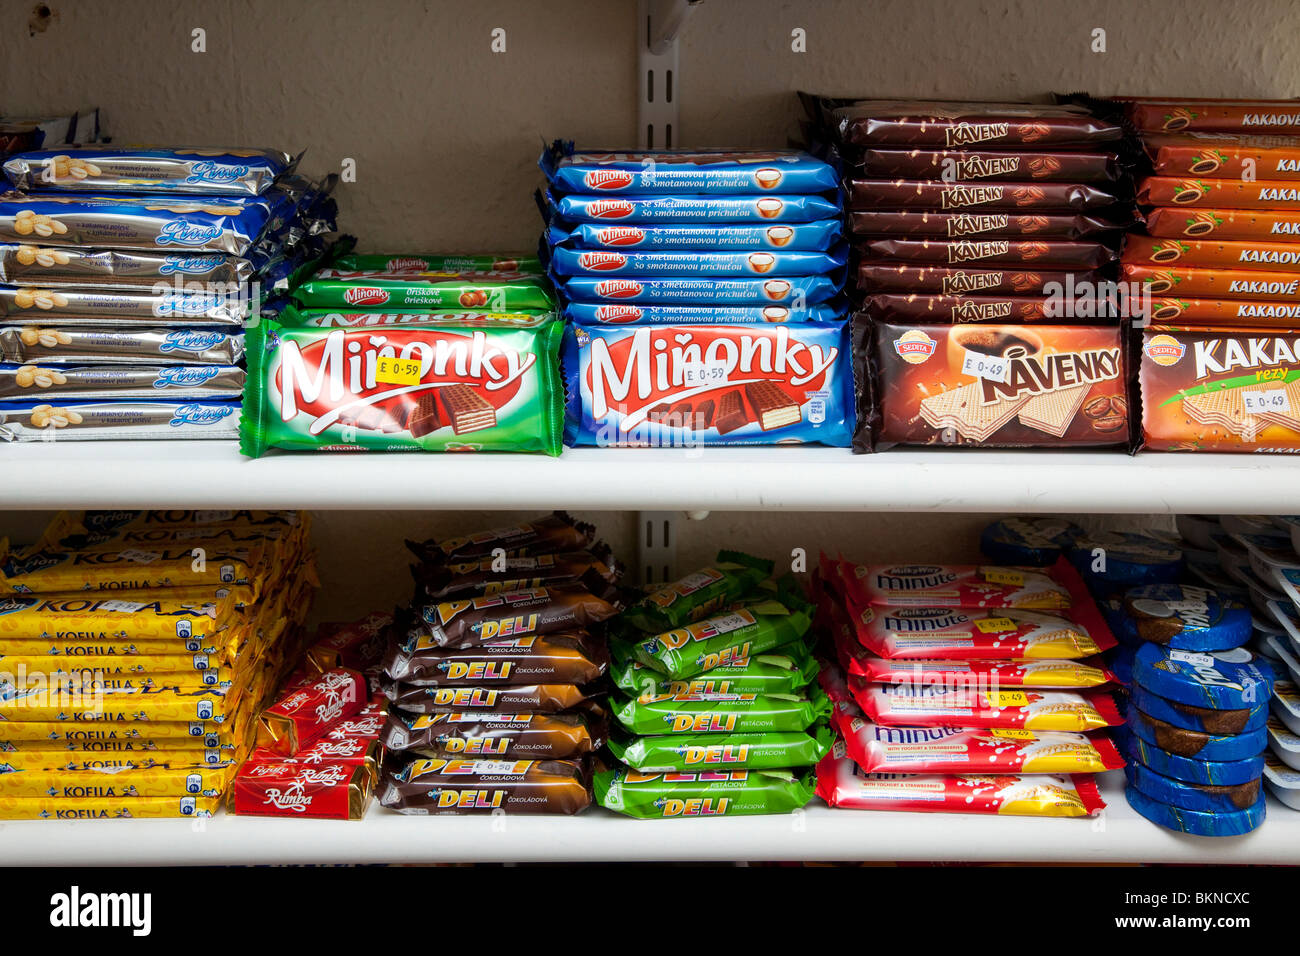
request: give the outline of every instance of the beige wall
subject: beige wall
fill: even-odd
[[[15,114],[99,104],[118,141],[310,148],[304,168],[314,175],[336,169],[344,157],[356,159],[358,180],[341,188],[342,223],[370,249],[425,251],[532,247],[540,228],[530,197],[540,178],[534,163],[543,140],[563,135],[587,144],[621,145],[633,142],[636,83],[634,0],[226,0],[52,0],[56,18],[42,34],[28,36],[33,0],[0,0],[0,109]],[[704,0],[683,35],[679,80],[682,142],[691,145],[780,144],[795,124],[795,88],[863,94],[1023,98],[1066,89],[1216,96],[1286,96],[1300,94],[1300,5],[1289,0],[1149,0],[1002,0],[988,3],[971,0]],[[1106,29],[1107,53],[1090,53],[1091,30]],[[194,28],[206,30],[207,53],[189,52]],[[506,30],[506,53],[491,53],[491,29]],[[807,53],[791,53],[791,30],[806,32]]]

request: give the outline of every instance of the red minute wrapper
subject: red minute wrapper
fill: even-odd
[[[325,673],[312,683],[295,689],[262,713],[258,724],[257,745],[276,754],[291,756],[325,733],[334,722],[356,714],[367,700],[366,680],[359,672],[344,668],[339,668]]]
[[[311,766],[294,763],[261,763],[244,767],[232,784],[228,801],[229,812],[247,815],[290,816],[332,819],[361,819],[371,796],[373,782],[372,770],[363,765],[331,764]]]

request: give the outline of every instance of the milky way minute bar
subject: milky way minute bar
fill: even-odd
[[[1009,210],[970,210],[962,212],[949,212],[891,209],[887,210],[849,210],[850,231],[855,235],[906,236],[943,238],[994,237],[1006,236],[1048,240],[1059,239],[1101,238],[1127,228],[1131,214],[1121,221],[1111,209],[1105,215],[1013,212]]]
[[[832,115],[841,139],[850,144],[864,146],[913,146],[951,148],[1007,147],[1040,150],[1044,147],[1077,146],[1086,147],[1115,142],[1123,137],[1122,127],[1095,117],[1079,107],[1064,105],[1054,106],[1023,104],[973,103],[910,100],[862,100],[835,110]]]
[[[857,248],[867,258],[887,258],[952,266],[1025,265],[1063,269],[1094,269],[1116,259],[1116,251],[1099,242],[1067,241],[985,237],[981,238],[944,240],[886,238],[872,239],[858,243]]]
[[[1130,432],[1128,403],[1125,390],[1127,360],[1120,326],[956,324],[896,324],[856,318],[854,337],[860,344],[860,361],[870,361],[874,387],[871,402],[859,405],[860,426],[854,449],[868,451],[868,428],[878,451],[900,444],[990,447],[1126,445]]]
[[[1121,175],[1118,155],[1111,152],[1053,152],[1006,149],[977,150],[866,149],[857,160],[862,178],[888,180],[898,179],[911,180],[1046,182],[1086,183],[1091,182],[1113,182]]]
[[[847,203],[850,209],[912,208],[944,211],[998,209],[1052,212],[1074,212],[1100,209],[1116,204],[1116,195],[1092,185],[1048,182],[1024,183],[955,182],[914,180],[878,180],[850,179],[847,184],[849,195]]]
[[[1167,451],[1300,452],[1300,335],[1293,329],[1190,329],[1154,326],[1143,331],[1139,377],[1142,400],[1142,436],[1145,448]]]
[[[554,358],[563,326],[556,321],[533,327],[482,327],[477,324],[372,328],[289,328],[267,319],[248,332],[249,370],[241,451],[253,458],[273,447],[301,450],[537,451],[559,453],[558,410],[563,397]]]
[[[570,325],[563,345],[568,398],[564,440],[570,444],[606,446],[677,446],[701,444],[772,444],[789,441],[844,445],[852,425],[846,398],[852,383],[847,366],[846,326],[842,323],[804,323],[796,325]]]

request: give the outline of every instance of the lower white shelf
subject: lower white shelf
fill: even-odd
[[[208,820],[23,821],[0,824],[0,865],[215,865],[355,863],[805,860],[1265,864],[1300,864],[1300,814],[1270,799],[1266,822],[1250,835],[1227,838],[1203,838],[1171,833],[1139,817],[1123,799],[1123,773],[1104,774],[1101,787],[1108,806],[1101,818],[1076,820],[831,810],[818,801],[800,814],[712,819],[649,821],[628,819],[596,808],[578,816],[408,817],[373,807],[365,820],[347,822],[220,816]]]
[[[0,446],[0,509],[105,508],[287,508],[355,510],[543,510],[567,508],[591,510],[854,511],[1084,513],[1292,513],[1300,509],[1300,456],[1149,454],[1130,457],[1120,452],[899,450],[857,457],[847,449],[810,446],[650,449],[568,448],[562,456],[385,453],[275,454],[254,461],[241,457],[234,442],[68,442]]]

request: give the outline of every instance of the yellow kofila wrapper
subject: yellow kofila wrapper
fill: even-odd
[[[63,750],[25,750],[0,752],[0,780],[13,771],[93,771],[144,770],[156,768],[168,768],[177,769],[239,767],[241,751],[229,750],[163,750],[155,751],[100,753],[70,752]]]
[[[0,797],[67,798],[106,800],[124,800],[151,797],[170,797],[193,796],[218,797],[225,791],[237,768],[229,762],[222,766],[209,767],[203,766],[180,767],[156,766],[145,769],[67,769],[39,770],[15,769],[7,773],[0,773]]]
[[[261,549],[232,549],[196,556],[192,547],[183,543],[150,550],[134,549],[103,551],[68,552],[45,550],[24,554],[9,552],[0,563],[0,594],[35,594],[70,591],[148,591],[163,588],[245,585],[257,592],[268,575],[260,565]]]
[[[175,797],[143,797],[132,799],[113,799],[44,797],[14,797],[0,796],[0,819],[13,820],[154,819],[154,818],[211,817],[220,805],[221,797],[187,796]]]

